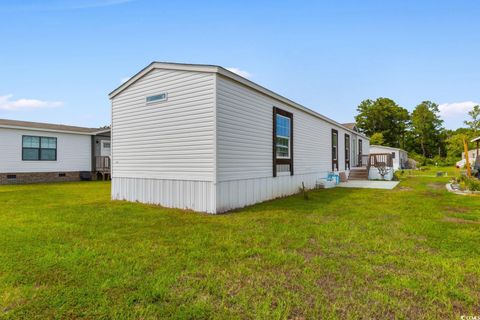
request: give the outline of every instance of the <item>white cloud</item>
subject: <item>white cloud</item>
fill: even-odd
[[[234,67],[227,67],[226,69],[241,76],[245,78],[250,78],[252,75],[248,71],[242,70],[238,68]]]
[[[17,110],[30,109],[51,108],[55,108],[63,106],[63,102],[59,101],[46,101],[35,99],[26,99],[24,98],[16,100],[12,100],[13,95],[9,94],[9,95],[0,96],[0,110],[17,111]]]
[[[120,83],[123,84],[124,83],[130,79],[130,77],[124,77],[120,79]]]
[[[443,117],[466,115],[475,105],[479,104],[479,103],[471,101],[467,101],[463,102],[445,103],[439,105],[440,115]]]

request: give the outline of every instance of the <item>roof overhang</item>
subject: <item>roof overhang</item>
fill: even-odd
[[[67,133],[72,134],[87,135],[91,135],[94,133],[92,132],[83,132],[79,131],[61,130],[55,129],[41,128],[24,126],[6,125],[0,125],[0,128],[16,129],[23,130],[39,131],[46,132],[50,132]]]
[[[151,71],[155,69],[161,69],[187,71],[215,73],[230,79],[275,99],[302,111],[339,127],[345,130],[369,140],[369,137],[351,129],[347,128],[338,122],[299,104],[270,90],[236,74],[220,66],[212,65],[188,64],[164,62],[153,62],[140,71],[109,94],[109,98],[112,99],[117,95]]]
[[[402,151],[408,153],[408,152],[400,148],[391,147],[387,146],[375,145],[370,145],[370,148],[382,148],[392,150],[398,151]]]
[[[112,130],[110,128],[106,128],[104,129],[100,129],[102,130],[95,131],[90,134],[95,135],[106,133],[108,133]]]
[[[43,128],[24,126],[10,125],[0,124],[0,128],[23,130],[46,132],[66,133],[71,134],[85,135],[89,136],[110,132],[110,129],[104,129],[96,131],[87,132],[83,131],[68,130],[64,130],[49,128]]]
[[[480,141],[480,136],[478,137],[477,137],[471,140],[471,142],[475,142]]]

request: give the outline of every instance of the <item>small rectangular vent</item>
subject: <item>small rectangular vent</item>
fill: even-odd
[[[167,93],[162,93],[155,95],[146,97],[146,102],[147,104],[152,103],[164,101],[168,100],[167,99]]]
[[[16,175],[12,174],[8,175],[7,174],[7,179],[15,179],[18,177]]]
[[[59,177],[66,177],[66,174],[64,173],[59,173]]]

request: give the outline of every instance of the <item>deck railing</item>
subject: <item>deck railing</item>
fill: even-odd
[[[367,165],[367,169],[370,169],[372,166],[377,168],[381,167],[388,168],[392,168],[393,166],[393,161],[392,154],[388,153],[377,153],[375,154],[370,154],[369,157]]]
[[[111,168],[111,160],[109,156],[96,156],[95,159],[95,170],[98,172],[110,172]]]

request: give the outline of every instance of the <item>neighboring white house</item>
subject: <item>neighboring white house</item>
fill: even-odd
[[[110,142],[110,129],[100,129],[22,121],[0,119],[0,184],[26,183],[35,182],[60,181],[71,181],[80,179],[80,172],[96,173],[95,157],[98,156],[96,144],[100,144],[104,140]]]
[[[370,145],[370,162],[381,161],[386,165],[383,169],[387,169],[383,173],[383,177],[381,174],[382,164],[377,167],[372,162],[368,174],[368,178],[376,180],[392,180],[394,176],[394,171],[402,169],[406,169],[408,164],[408,154],[405,150],[397,148],[390,147],[377,145]]]
[[[472,150],[468,150],[469,160],[471,161],[475,161],[477,154],[479,154],[480,150],[474,149]],[[465,152],[462,152],[462,160],[466,159],[465,158]]]
[[[393,168],[395,170],[405,169],[407,168],[408,156],[408,152],[402,149],[398,148],[384,146],[376,145],[370,145],[370,154],[391,154],[392,156]]]
[[[476,143],[476,148],[472,150],[468,150],[469,161],[472,166],[476,163],[477,157],[480,153],[480,146],[479,148],[480,142],[480,137],[475,138],[470,141]],[[462,152],[462,159],[456,163],[457,168],[462,168],[465,166],[466,162],[465,152]]]
[[[369,139],[363,135],[252,82],[219,66],[165,63],[153,62],[115,90],[109,95],[112,105],[112,199],[136,201],[212,213],[218,213],[271,199],[296,193],[304,182],[306,188],[314,188],[318,179],[325,178],[330,171],[347,171],[358,163],[359,153],[369,154]]]

